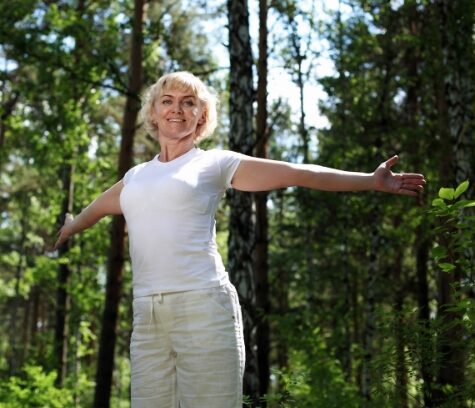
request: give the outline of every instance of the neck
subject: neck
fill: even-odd
[[[171,161],[183,155],[191,150],[194,146],[194,142],[193,138],[188,138],[184,140],[173,141],[169,141],[165,142],[159,139],[160,145],[160,154],[158,159],[162,162],[166,162]]]

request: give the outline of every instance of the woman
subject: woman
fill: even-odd
[[[421,174],[393,174],[390,169],[399,159],[395,156],[383,163],[372,173],[347,172],[315,165],[295,164],[249,157],[235,152],[216,150],[204,151],[195,147],[196,143],[213,132],[216,126],[216,96],[195,76],[185,71],[164,75],[148,89],[141,113],[147,130],[160,143],[160,153],[150,161],[134,167],[117,183],[97,198],[75,218],[67,217],[55,245],[56,249],[72,235],[91,226],[108,214],[124,214],[128,227],[133,275],[134,308],[133,331],[131,341],[131,395],[133,407],[227,408],[242,406],[242,379],[244,367],[244,350],[240,308],[236,292],[229,280],[216,246],[214,216],[219,200],[228,187],[244,191],[260,191],[295,186],[331,191],[374,190],[414,196],[422,191],[425,182]]]

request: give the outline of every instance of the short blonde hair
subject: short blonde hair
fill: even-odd
[[[217,126],[217,114],[218,98],[215,92],[212,88],[207,86],[197,77],[189,72],[181,71],[163,75],[157,82],[152,85],[145,91],[140,115],[144,123],[146,131],[154,138],[158,140],[158,130],[157,125],[153,122],[152,117],[155,101],[167,90],[171,89],[190,92],[200,100],[203,107],[204,119],[204,123],[197,126],[195,138],[196,143],[211,135]]]

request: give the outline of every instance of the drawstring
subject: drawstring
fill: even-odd
[[[159,294],[155,294],[151,296],[150,313],[150,318],[148,326],[148,331],[150,332],[152,325],[155,320],[155,306],[154,308],[155,303],[155,299],[157,298],[159,304],[163,303],[163,296],[160,292]]]

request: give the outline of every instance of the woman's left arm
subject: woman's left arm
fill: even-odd
[[[416,196],[423,190],[425,183],[423,175],[415,173],[393,173],[390,168],[399,160],[398,156],[394,156],[381,164],[373,173],[350,172],[311,164],[295,164],[279,161],[255,158],[246,156],[239,165],[234,175],[232,183],[233,188],[243,191],[265,191],[292,186],[298,186],[327,191],[356,191],[373,190],[405,195]]]

